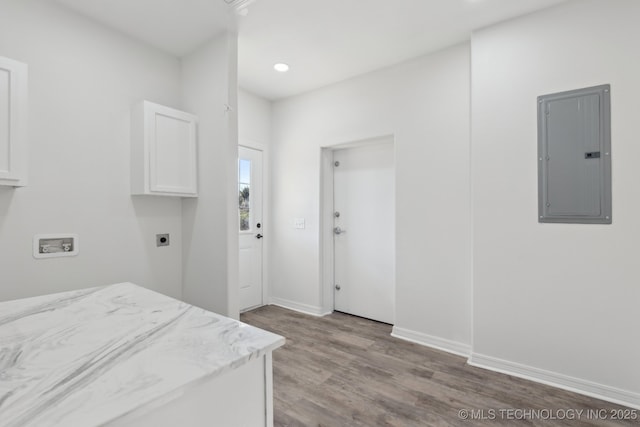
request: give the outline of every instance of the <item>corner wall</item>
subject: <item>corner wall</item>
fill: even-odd
[[[631,404],[640,405],[640,342],[637,329],[640,324],[640,279],[638,243],[640,239],[637,160],[640,156],[637,125],[640,112],[637,96],[640,89],[640,61],[638,54],[640,3],[634,0],[582,0],[510,21],[475,33],[472,42],[472,162],[474,245],[474,345],[471,363],[511,372]],[[606,83],[612,84],[613,225],[541,224],[537,223],[537,96]]]
[[[180,299],[181,291],[181,203],[179,199],[130,196],[130,107],[143,99],[178,107],[180,100],[180,65],[178,60],[47,1],[35,0],[26,1],[8,0],[2,2],[0,17],[0,55],[27,63],[29,67],[29,186],[17,189],[0,188],[0,301],[128,281]],[[32,236],[42,233],[78,233],[80,241],[79,256],[36,260],[32,255]],[[155,248],[155,233],[171,233],[171,247]]]
[[[216,38],[182,59],[183,105],[186,110],[198,115],[199,149],[199,198],[183,200],[182,213],[182,228],[184,236],[183,255],[183,297],[186,302],[234,318],[239,317],[238,286],[237,178],[237,36],[231,32]]]
[[[468,352],[470,341],[471,294],[469,196],[469,45],[463,44],[386,69],[378,71],[309,93],[273,103],[272,178],[272,236],[270,271],[271,296],[280,304],[318,314],[332,308],[332,302],[323,298],[323,286],[320,282],[320,181],[321,147],[390,135],[394,136],[396,151],[396,332],[430,344],[453,346],[459,351]],[[293,229],[293,218],[306,218],[306,230]]]

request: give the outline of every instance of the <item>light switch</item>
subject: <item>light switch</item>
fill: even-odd
[[[303,218],[294,218],[294,228],[297,229],[305,229],[305,219]]]

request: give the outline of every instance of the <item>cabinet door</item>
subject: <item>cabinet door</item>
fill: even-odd
[[[4,57],[0,57],[0,185],[13,186],[21,186],[26,184],[26,159],[27,127],[27,65]]]
[[[196,195],[197,189],[196,120],[194,116],[183,112],[158,105],[149,103],[146,109],[149,158],[149,190],[153,193],[175,193],[189,195]]]

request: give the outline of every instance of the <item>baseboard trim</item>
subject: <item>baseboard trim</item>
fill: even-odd
[[[325,312],[322,307],[319,307],[288,300],[275,297],[270,298],[270,305],[275,305],[280,307],[316,317],[322,317],[331,313],[329,312]]]
[[[407,329],[394,326],[392,330],[391,336],[428,347],[466,357],[470,357],[471,349],[469,345],[454,341],[438,337]]]
[[[633,392],[553,372],[497,358],[476,353],[472,353],[467,363],[472,366],[502,373],[574,392],[613,403],[637,409],[640,409],[640,394]]]

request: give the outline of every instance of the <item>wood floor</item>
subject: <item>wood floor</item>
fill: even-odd
[[[286,345],[274,352],[274,410],[275,426],[315,426],[331,427],[354,426],[475,426],[479,425],[586,426],[640,425],[640,421],[612,421],[612,414],[640,418],[640,412],[569,392],[467,365],[465,358],[434,350],[391,337],[391,326],[340,313],[318,318],[272,306],[266,306],[241,315],[241,321],[286,336]],[[527,413],[519,410],[537,411]]]

